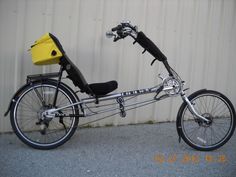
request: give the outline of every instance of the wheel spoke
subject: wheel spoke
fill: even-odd
[[[44,118],[42,114],[45,110],[50,109],[54,99],[54,95],[56,88],[56,86],[48,84],[42,84],[33,86],[20,95],[21,96],[17,102],[15,110],[16,110],[13,118],[15,119],[17,130],[20,130],[20,136],[28,142],[29,142],[29,145],[34,144],[38,147],[42,147],[49,146],[52,144],[57,144],[71,133],[76,121],[76,117],[70,118],[61,118],[64,124],[60,123],[60,119],[56,117],[51,119],[45,117]],[[64,105],[68,105],[73,103],[70,95],[65,91],[59,87],[58,92],[58,96],[57,100],[58,106]],[[61,113],[66,114],[75,114],[75,106],[61,110]]]
[[[232,131],[234,131],[234,127],[232,130],[232,126],[235,126],[235,122],[233,121],[234,117],[232,115],[233,109],[226,99],[222,96],[214,91],[208,91],[204,91],[204,93],[200,93],[191,100],[196,111],[199,114],[203,116],[209,120],[209,123],[201,120],[199,122],[193,121],[194,117],[188,109],[186,105],[182,112],[182,121],[181,125],[183,134],[187,139],[183,139],[188,142],[192,147],[199,149],[214,149],[219,147],[226,143],[227,137],[232,135]],[[198,127],[195,126],[198,125]]]

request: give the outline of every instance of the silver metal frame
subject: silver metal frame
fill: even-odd
[[[135,97],[141,95],[153,93],[155,93],[157,94],[164,90],[162,85],[161,83],[160,85],[150,88],[136,90],[123,92],[120,93],[110,94],[102,97],[96,98],[95,97],[85,98],[78,102],[68,105],[58,108],[56,108],[50,109],[44,112],[43,114],[45,117],[52,118],[56,116],[56,112],[73,106],[80,105],[80,107],[84,108],[86,104],[91,103],[101,102],[119,98],[131,97]],[[84,109],[82,109],[83,115],[79,115],[82,117],[86,117],[91,116],[97,114],[113,111],[118,109],[120,108],[115,108],[111,109],[105,109],[101,111],[94,113],[90,114],[86,114],[84,111]],[[124,107],[128,107],[137,105],[141,104],[145,104],[145,106],[148,102],[150,104],[159,100],[159,99],[156,98],[157,95],[152,99],[141,102],[134,103],[129,105],[124,105]],[[99,103],[97,107],[104,107],[103,105],[99,105]],[[119,105],[118,101],[116,104],[117,105],[118,104]],[[137,106],[140,107],[142,106]]]
[[[59,114],[58,111],[68,108],[73,106],[80,105],[82,114],[78,116],[81,117],[89,117],[91,116],[118,110],[118,112],[112,114],[101,118],[94,121],[91,122],[93,122],[118,114],[120,114],[122,118],[123,117],[127,116],[125,112],[134,109],[145,106],[164,99],[174,96],[180,95],[182,98],[187,104],[190,111],[195,117],[207,122],[209,121],[209,120],[202,116],[198,114],[191,102],[190,102],[188,98],[183,90],[173,95],[168,94],[164,94],[158,97],[159,93],[163,91],[165,92],[176,88],[168,86],[166,88],[163,84],[166,78],[164,78],[162,83],[154,87],[150,88],[136,90],[123,92],[120,93],[110,94],[102,97],[96,98],[95,97],[85,98],[78,102],[58,108],[49,109],[43,113],[43,116],[47,118],[51,118],[63,116],[73,116],[71,115]],[[102,105],[97,104],[97,102],[99,103],[104,101],[113,100],[121,98],[122,100],[127,97],[132,97],[126,100],[128,100],[141,95],[148,94],[152,94],[150,93],[155,93],[156,95],[151,99],[143,101],[133,103],[126,105],[117,101],[117,103]],[[98,108],[103,107],[114,106],[115,104],[115,107],[111,107],[97,111],[96,112],[91,110],[93,108]],[[86,105],[90,103],[94,103],[97,105],[94,107],[90,107]],[[85,113],[87,109],[91,113]],[[126,101],[125,99],[124,102]]]

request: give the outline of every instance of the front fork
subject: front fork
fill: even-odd
[[[184,91],[182,91],[181,94],[180,94],[184,102],[185,101],[187,103],[189,110],[193,115],[201,120],[202,120],[208,123],[210,120],[209,120],[198,113],[191,102],[190,101],[186,95]]]

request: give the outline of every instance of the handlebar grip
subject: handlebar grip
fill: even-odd
[[[137,37],[136,40],[141,46],[145,49],[153,56],[160,61],[166,61],[167,59],[166,57],[154,43],[147,37],[146,36],[143,32],[139,32]]]
[[[111,29],[113,31],[121,30],[122,29],[122,25],[119,25]]]

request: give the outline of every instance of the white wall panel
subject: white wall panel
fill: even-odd
[[[45,32],[51,32],[59,38],[66,52],[79,68],[89,82],[101,82],[114,79],[120,83],[118,91],[122,91],[148,87],[158,83],[157,73],[164,72],[164,67],[159,63],[155,63],[154,67],[150,67],[150,63],[153,58],[149,54],[141,55],[142,50],[140,46],[132,44],[132,39],[127,39],[114,43],[110,40],[105,38],[105,32],[125,19],[129,19],[133,24],[137,24],[142,31],[154,41],[167,56],[170,64],[187,83],[187,87],[191,88],[189,93],[202,88],[207,88],[220,91],[227,95],[236,107],[236,84],[235,80],[236,52],[236,1],[232,0],[67,0],[0,0],[0,132],[11,131],[9,117],[4,118],[3,115],[13,94],[25,81],[26,75],[59,70],[57,65],[40,67],[32,65],[30,56],[27,50],[33,42]],[[182,99],[172,98],[157,104],[128,113],[126,118],[122,119],[117,116],[97,123],[94,125],[115,124],[124,124],[144,122],[149,120],[158,121],[174,121]],[[83,123],[91,119],[80,121]]]

